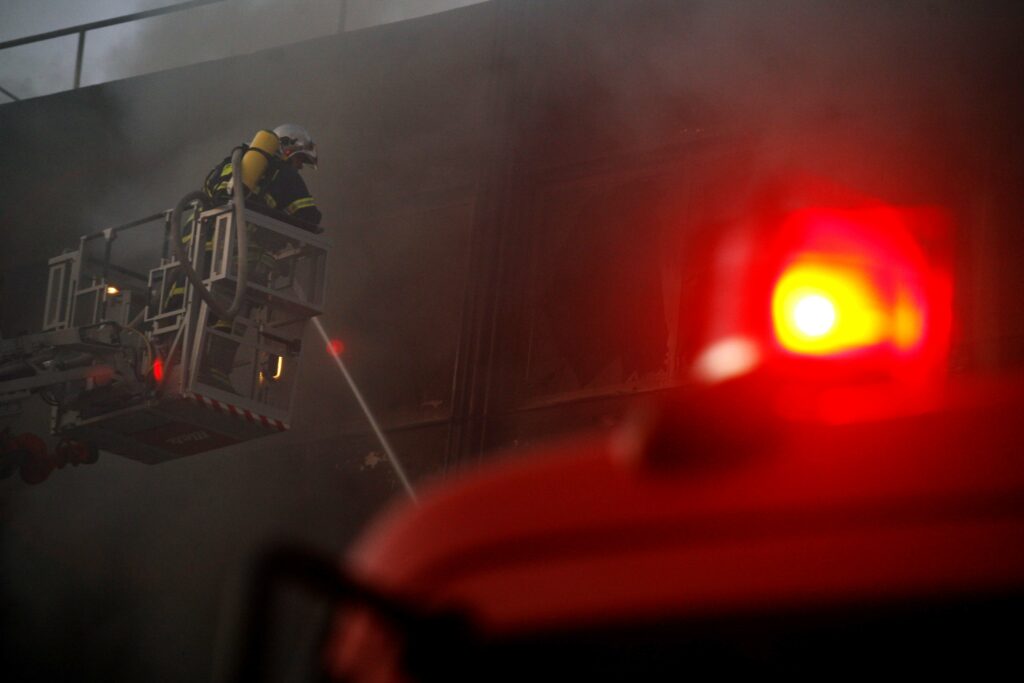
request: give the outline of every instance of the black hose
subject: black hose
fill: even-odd
[[[233,683],[256,683],[272,679],[267,668],[270,652],[275,598],[284,586],[300,587],[325,601],[333,610],[338,604],[367,609],[400,635],[404,648],[403,664],[412,679],[449,680],[470,680],[464,677],[420,675],[440,673],[474,651],[476,630],[468,614],[457,611],[428,611],[422,607],[380,592],[344,571],[336,559],[302,546],[283,544],[270,547],[259,557],[250,580],[248,606],[244,618],[240,656]]]
[[[410,625],[418,619],[411,610],[352,579],[341,570],[336,559],[302,546],[284,544],[271,547],[262,553],[255,565],[249,588],[248,604],[244,619],[242,646],[234,683],[257,683],[273,679],[267,670],[271,645],[271,630],[275,599],[283,587],[288,585],[302,587],[324,600],[332,608],[340,602],[366,606],[392,623]]]
[[[240,177],[243,148],[237,148],[232,155],[234,220],[237,249],[237,279],[234,299],[230,305],[226,306],[206,287],[201,275],[196,271],[186,253],[182,242],[181,231],[181,216],[187,206],[195,202],[200,205],[200,212],[210,207],[209,197],[203,191],[193,191],[182,197],[173,209],[170,224],[170,240],[173,253],[191,283],[218,318],[230,321],[237,315],[241,308],[247,286],[248,272],[248,237],[244,213],[244,188]],[[195,239],[201,239],[198,229],[195,233]],[[198,214],[195,219],[198,226]]]

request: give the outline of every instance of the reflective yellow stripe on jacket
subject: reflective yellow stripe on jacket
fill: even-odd
[[[301,209],[309,207],[315,206],[315,200],[311,197],[306,197],[295,200],[286,207],[285,212],[290,215]]]

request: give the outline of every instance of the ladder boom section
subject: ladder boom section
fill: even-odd
[[[0,341],[0,401],[10,406],[34,394],[41,393],[60,397],[65,401],[73,396],[79,396],[99,387],[114,385],[134,385],[137,394],[142,392],[142,365],[147,359],[147,351],[142,339],[128,333],[117,323],[106,322],[84,327],[49,331]]]
[[[323,312],[329,242],[319,229],[247,207],[240,226],[230,204],[205,210],[196,206],[186,213],[179,231],[171,230],[169,211],[81,237],[77,248],[50,259],[42,332],[0,341],[0,417],[19,413],[22,401],[36,394],[52,407],[50,429],[55,434],[149,463],[223,447],[289,428],[305,331],[310,320]],[[230,301],[240,299],[237,315],[224,320],[207,301]],[[197,277],[184,275],[187,270],[174,254],[184,254]],[[182,248],[171,248],[170,236],[179,232]]]

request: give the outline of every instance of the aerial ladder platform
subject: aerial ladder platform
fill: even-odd
[[[55,467],[94,461],[100,449],[150,464],[199,453],[289,430],[308,322],[323,312],[329,242],[319,228],[247,205],[241,211],[230,203],[209,209],[197,201],[176,229],[171,222],[179,218],[170,210],[81,237],[77,248],[50,259],[42,326],[38,333],[0,340],[0,417],[18,416],[25,401],[37,396],[50,405],[50,431],[61,441],[52,454],[38,436],[5,432],[0,439],[0,475],[7,476],[19,469],[26,482],[44,479]],[[210,301],[237,301],[229,320]],[[179,254],[187,258],[198,279],[186,278]],[[235,227],[244,221],[244,236]],[[180,248],[172,242],[180,234]]]

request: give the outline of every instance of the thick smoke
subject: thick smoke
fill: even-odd
[[[355,374],[390,425],[401,424],[424,403],[443,402],[459,328],[469,232],[506,220],[503,302],[539,291],[554,301],[549,318],[579,315],[571,296],[605,293],[618,309],[660,285],[660,263],[617,288],[612,281],[587,286],[587,274],[624,280],[643,264],[647,248],[690,231],[696,223],[742,212],[748,186],[781,168],[824,174],[894,200],[929,202],[998,147],[1020,154],[1011,138],[995,148],[990,140],[1019,110],[1019,23],[1005,20],[996,4],[979,10],[961,3],[608,2],[601,0],[503,2],[337,38],[337,2],[235,2],[146,23],[131,38],[95,37],[89,69],[106,59],[112,79],[177,63],[189,67],[0,109],[2,269],[38,264],[85,232],[166,208],[257,128],[295,120],[312,129],[325,163],[307,176],[335,242],[326,326],[344,338]],[[151,468],[110,456],[91,468],[61,472],[35,491],[4,482],[2,577],[3,656],[44,662],[40,678],[60,678],[73,669],[81,680],[201,679],[215,666],[220,604],[253,547],[270,533],[303,537],[338,550],[397,487],[366,436],[339,434],[356,414],[346,391],[311,345],[295,433]],[[449,432],[440,424],[395,431],[394,442],[416,478],[440,470]],[[588,249],[597,255],[566,273],[552,248],[550,272],[533,270],[530,249],[556,245],[569,260]],[[638,373],[661,361],[662,348],[614,340]],[[686,194],[718,213],[700,218],[678,210],[663,221],[658,204]],[[991,197],[996,199],[1021,169],[1008,162],[992,171]],[[639,201],[653,229],[616,230]],[[579,377],[600,374],[605,356],[577,357]],[[369,12],[373,0],[348,0],[350,30]],[[499,318],[512,343],[526,340],[525,322]],[[565,326],[539,341],[567,346],[592,343],[581,335],[558,341]],[[313,25],[323,38],[292,47],[280,47]],[[650,299],[634,312],[647,324],[664,300]],[[725,162],[703,152],[712,142],[733,152]],[[265,52],[208,64],[195,62],[264,48]],[[499,195],[504,211],[486,209],[483,192]],[[4,295],[34,305],[5,278]],[[509,420],[508,442],[532,428]],[[972,223],[980,242],[988,224]],[[498,368],[515,380],[519,366]]]

